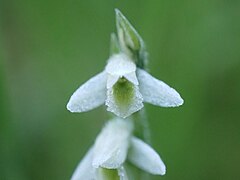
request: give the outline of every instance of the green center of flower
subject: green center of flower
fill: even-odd
[[[118,180],[120,179],[118,173],[119,172],[115,169],[110,169],[100,168],[99,170],[98,168],[100,179],[109,180]]]
[[[133,100],[134,94],[134,85],[126,79],[123,77],[118,80],[118,81],[113,87],[113,93],[116,104],[120,106],[120,107],[124,107],[128,108],[131,104]]]

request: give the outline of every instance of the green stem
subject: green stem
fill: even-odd
[[[146,143],[151,144],[150,130],[148,121],[147,116],[145,110],[145,108],[144,108],[138,112],[134,113],[132,116],[132,117],[134,124],[134,133],[133,131],[134,136],[135,136],[141,139],[146,142]],[[132,172],[133,179],[136,180],[149,180],[150,178],[149,174],[139,169],[134,166],[132,166],[129,162],[128,164],[128,168],[125,169],[131,168],[128,170]]]
[[[144,107],[142,110],[138,112],[133,115],[134,127],[134,135],[139,138],[146,142],[146,143],[150,144],[151,142],[149,123],[148,122],[146,113]]]

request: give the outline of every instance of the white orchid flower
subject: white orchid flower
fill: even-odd
[[[71,180],[110,180],[114,179],[119,180],[128,180],[128,178],[125,170],[124,167],[120,167],[117,169],[107,169],[99,167],[100,168],[96,168],[92,166],[93,151],[92,147],[83,159],[79,164],[73,174],[71,178]]]
[[[138,111],[144,107],[143,102],[145,102],[164,107],[173,107],[183,105],[183,100],[176,90],[170,87],[162,81],[156,79],[142,69],[146,66],[147,54],[143,40],[124,15],[120,11],[116,9],[116,14],[117,36],[113,33],[111,37],[111,55],[103,72],[100,73],[95,76],[78,88],[71,97],[67,105],[67,109],[72,112],[84,112],[95,108],[103,104],[107,105],[107,110],[120,117],[125,118]]]
[[[107,180],[107,177],[115,175],[120,180],[127,180],[127,176],[126,172],[124,168],[124,164],[127,160],[142,170],[155,175],[164,175],[166,171],[166,167],[158,154],[147,144],[141,140],[137,138],[132,136],[133,126],[132,121],[128,119],[122,119],[118,118],[109,121],[98,136],[93,147],[89,151],[80,163],[76,169],[71,179],[72,180],[80,180],[84,179],[89,180],[99,180],[103,179]],[[113,174],[109,175],[108,173]]]
[[[172,107],[179,106],[183,104],[183,100],[177,91],[170,87],[162,81],[158,80],[142,69],[136,67],[135,63],[124,54],[120,53],[121,54],[116,54],[110,57],[104,71],[98,74],[85,83],[77,89],[71,97],[67,105],[67,109],[72,112],[83,112],[91,110],[103,104],[107,105],[107,110],[115,114],[120,117],[125,118],[129,116],[133,113],[140,110],[143,106],[143,102],[145,102],[159,106],[166,107]]]

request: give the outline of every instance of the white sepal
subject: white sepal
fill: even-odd
[[[92,78],[79,87],[74,93],[71,97],[67,105],[67,109],[72,112],[83,112],[91,110],[103,104],[106,98],[106,91],[107,73],[104,71],[103,71]]]
[[[118,118],[109,121],[98,136],[95,142],[94,149],[93,163],[92,163],[95,168],[101,167],[111,169],[116,169],[122,166],[126,158],[129,145],[130,137],[133,129],[131,121]]]
[[[71,178],[71,180],[95,180],[95,168],[92,167],[93,150],[92,148],[91,148],[80,163],[79,164],[75,170]]]
[[[147,144],[141,140],[135,137],[132,137],[131,140],[131,145],[129,150],[128,157],[129,161],[139,168],[149,173],[156,175],[164,175],[166,172],[166,168],[163,162],[158,154]]]
[[[145,102],[156,105],[164,107],[174,107],[182,105],[184,101],[176,90],[168,86],[168,85],[161,81],[155,78],[145,71],[141,69],[138,68],[137,71],[137,75],[139,83],[139,88]]]

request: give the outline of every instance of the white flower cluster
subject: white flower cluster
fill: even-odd
[[[152,174],[159,175],[164,175],[166,170],[165,166],[160,157],[151,147],[142,140],[133,135],[134,125],[130,115],[140,110],[144,107],[143,102],[149,103],[155,105],[165,107],[175,107],[183,104],[183,100],[180,96],[177,91],[170,87],[162,81],[155,78],[144,70],[146,59],[146,53],[143,41],[136,31],[119,10],[116,10],[117,31],[118,37],[112,36],[112,53],[104,70],[86,82],[77,89],[71,97],[67,105],[67,109],[72,112],[84,112],[95,108],[103,104],[107,105],[107,111],[114,113],[117,117],[109,121],[98,136],[93,146],[78,166],[72,177],[72,180],[104,180],[117,179],[124,180],[128,179],[124,164],[127,161],[131,163],[140,169]]]

